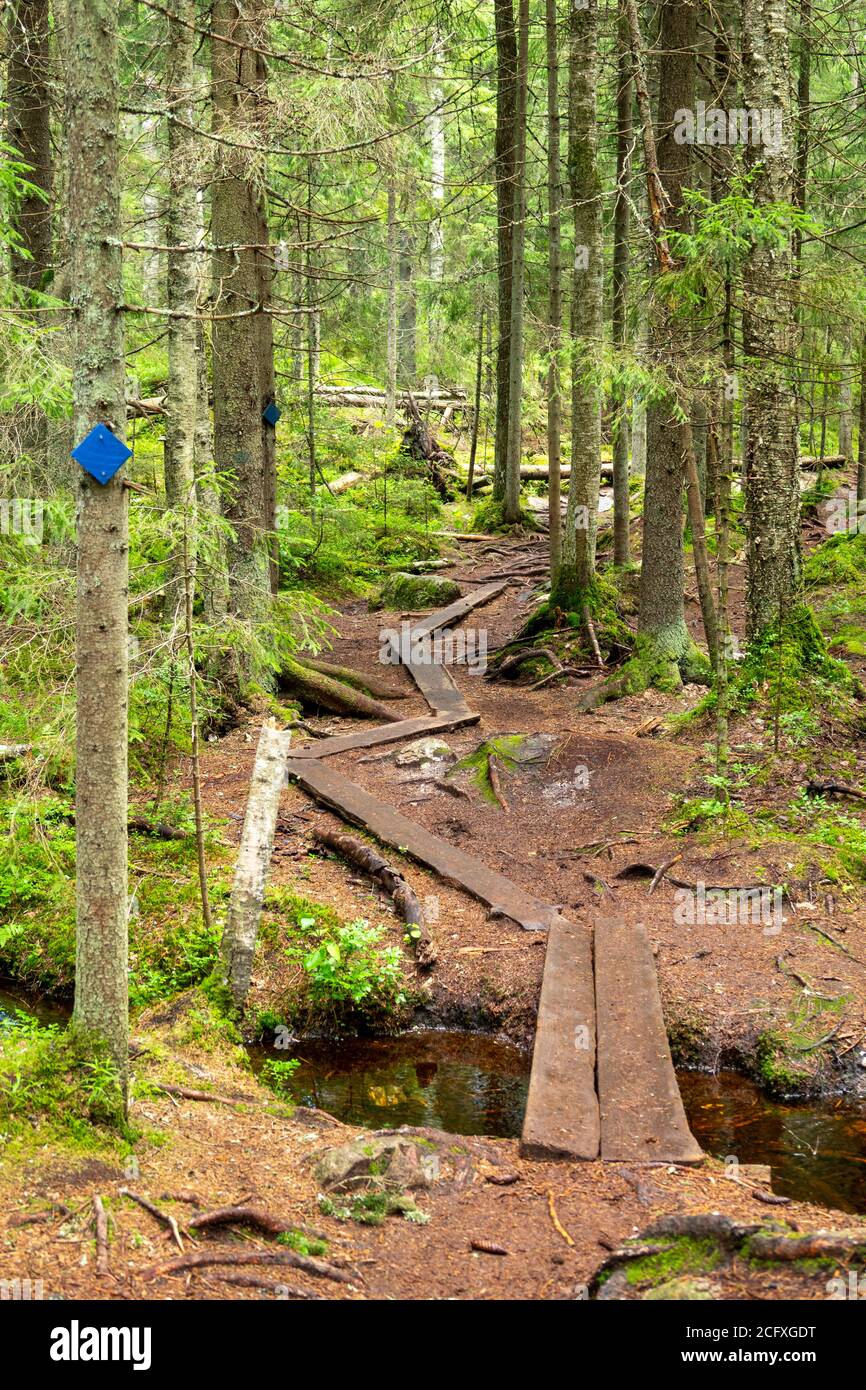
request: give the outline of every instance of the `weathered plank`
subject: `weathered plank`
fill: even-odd
[[[439,629],[459,621],[475,608],[487,602],[507,587],[508,580],[504,579],[485,585],[448,606],[432,613],[412,624],[411,635],[413,640],[432,634]]]
[[[439,716],[464,716],[470,713],[468,704],[445,665],[412,661],[406,667],[432,710]]]
[[[435,870],[447,882],[462,888],[491,908],[496,914],[508,918],[527,930],[547,930],[558,915],[556,908],[533,897],[508,879],[443,839],[429,832],[315,757],[304,761],[291,759],[288,764],[288,774],[316,799],[335,810],[345,819],[360,825],[382,841],[401,850],[417,861]]]
[[[530,1085],[521,1142],[521,1154],[529,1159],[561,1158],[596,1159],[599,1152],[599,1110],[595,1086],[596,1032],[591,933],[585,928],[557,915],[550,928],[537,1021]]]
[[[665,1028],[654,961],[645,928],[613,919],[600,919],[595,926],[595,963],[598,1083],[602,1159],[611,1160],[699,1163],[704,1156],[690,1132],[674,1072]]]
[[[431,714],[402,720],[368,729],[308,742],[293,748],[291,757],[309,759],[328,757],[346,751],[399,741],[405,738],[426,733],[446,732],[453,729],[478,722],[481,716],[466,709],[448,717]]]

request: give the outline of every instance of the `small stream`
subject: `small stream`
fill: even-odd
[[[390,1038],[304,1039],[288,1053],[263,1044],[247,1048],[255,1072],[267,1061],[297,1057],[301,1063],[290,1082],[295,1101],[328,1111],[347,1123],[373,1129],[406,1125],[436,1127],[452,1133],[516,1138],[520,1135],[529,1083],[530,1056],[501,1038],[455,1031],[417,1031]],[[707,1073],[680,1071],[678,1079],[690,1125],[700,1145],[716,1158],[771,1166],[774,1193],[844,1211],[866,1213],[866,1105],[838,1098],[797,1104],[769,1100],[753,1082],[733,1072]],[[15,1027],[18,1010],[44,1024],[64,1024],[69,1008],[33,997],[5,982],[0,985],[0,1030]]]

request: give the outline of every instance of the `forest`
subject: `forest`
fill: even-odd
[[[41,1306],[51,1362],[121,1360],[151,1371],[176,1306],[331,1301],[664,1302],[657,1364],[679,1364],[696,1326],[740,1337],[739,1359],[783,1359],[782,1349],[749,1341],[749,1317],[812,1328],[799,1359],[828,1364],[820,1307],[866,1295],[866,3],[852,0],[2,0],[0,36],[0,1300]],[[146,1304],[146,1344],[117,1325],[116,1301]],[[95,1324],[65,1326],[56,1299]]]

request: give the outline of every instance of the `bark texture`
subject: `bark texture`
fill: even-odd
[[[125,1106],[128,1049],[127,922],[127,704],[128,520],[122,468],[105,487],[79,471],[76,660],[77,721],[76,812],[77,897],[76,976],[73,1026],[107,1047],[117,1069]],[[125,423],[121,264],[119,242],[118,109],[118,9],[114,0],[69,0],[66,32],[72,334],[75,438],[79,441],[100,420],[122,437]]]
[[[750,365],[744,467],[747,580],[747,638],[754,638],[795,604],[801,589],[799,522],[798,446],[794,394],[789,376],[794,334],[794,311],[790,291],[792,260],[789,244],[773,245],[755,240],[745,263],[743,279],[743,347]],[[781,113],[782,138],[776,145],[747,146],[746,158],[754,177],[753,194],[759,207],[792,200],[794,163],[789,93],[791,78],[785,0],[743,0],[742,22],[744,106]]]
[[[236,1007],[243,1008],[248,994],[259,923],[272,852],[281,791],[284,785],[291,738],[291,732],[277,730],[271,722],[262,727],[251,783],[222,948],[226,978]]]

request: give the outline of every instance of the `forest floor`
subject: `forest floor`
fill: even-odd
[[[422,1226],[395,1216],[374,1227],[320,1213],[311,1155],[361,1133],[317,1111],[280,1105],[209,1030],[193,994],[146,1014],[135,1031],[141,1075],[244,1100],[233,1106],[152,1094],[136,1103],[138,1176],[128,1178],[114,1159],[26,1149],[0,1163],[2,1277],[43,1278],[46,1292],[68,1298],[299,1297],[580,1299],[608,1252],[664,1215],[716,1212],[756,1226],[779,1215],[787,1230],[866,1229],[866,1220],[798,1202],[775,1208],[761,1173],[735,1183],[715,1159],[696,1169],[522,1161],[512,1139],[453,1140],[470,1154],[465,1166],[417,1196],[430,1221]],[[744,715],[732,727],[733,757],[761,769],[738,789],[738,817],[716,813],[688,831],[691,799],[708,798],[712,729],[693,721],[672,737],[660,719],[692,708],[703,692],[690,686],[674,697],[650,691],[585,715],[574,712],[577,680],[533,690],[485,680],[456,666],[453,673],[481,723],[443,736],[459,760],[485,739],[513,733],[552,735],[549,760],[503,779],[506,810],[469,785],[467,799],[405,779],[417,770],[396,764],[397,748],[345,752],[333,761],[351,780],[582,922],[599,911],[646,926],[653,944],[672,1049],[679,1064],[735,1067],[778,1089],[866,1092],[866,906],[853,882],[826,882],[827,846],[785,831],[788,806],[811,778],[860,785],[866,778],[866,740],[844,743],[830,722],[815,737],[774,754],[768,721]],[[438,899],[435,968],[424,975],[405,957],[414,1025],[484,1029],[531,1047],[544,958],[544,938],[489,915],[483,906],[407,860],[404,873],[421,900]],[[191,1211],[248,1201],[323,1233],[328,1259],[351,1277],[345,1284],[316,1278],[307,1270],[252,1269],[270,1288],[230,1284],[220,1266],[148,1278],[148,1267],[171,1256],[169,1238],[142,1209],[117,1193],[126,1184],[187,1222]],[[662,1296],[821,1299],[838,1264],[833,1257],[775,1263],[754,1258],[694,1229],[610,1282],[613,1297],[638,1297],[662,1283]],[[282,801],[270,884],[334,908],[345,921],[374,917],[403,937],[389,905],[339,861],[310,852],[312,826],[341,824],[291,786]],[[752,924],[684,923],[671,883],[619,875],[635,864],[657,867],[677,857],[673,873],[692,883],[788,885],[780,932]],[[206,749],[204,797],[208,813],[227,822],[226,839],[239,839],[261,714]],[[405,687],[395,718],[427,712],[406,671],[379,665],[379,631],[403,618],[351,601],[339,613],[333,659]],[[297,975],[272,933],[265,933],[254,970],[251,1009],[280,1016],[297,985]],[[489,546],[455,541],[453,574],[467,586],[505,574],[536,540],[497,537]],[[490,652],[512,636],[534,605],[532,582],[512,576],[508,589],[466,621],[485,631]],[[96,1269],[89,1221],[93,1194],[108,1199],[112,1221],[109,1274]],[[235,1252],[280,1248],[252,1234],[219,1246]],[[733,626],[741,632],[743,569],[733,566]],[[331,717],[317,721],[319,728],[343,733],[355,723]],[[700,610],[690,594],[686,612],[695,636],[700,632]],[[501,1247],[507,1255],[470,1249],[472,1240]]]

